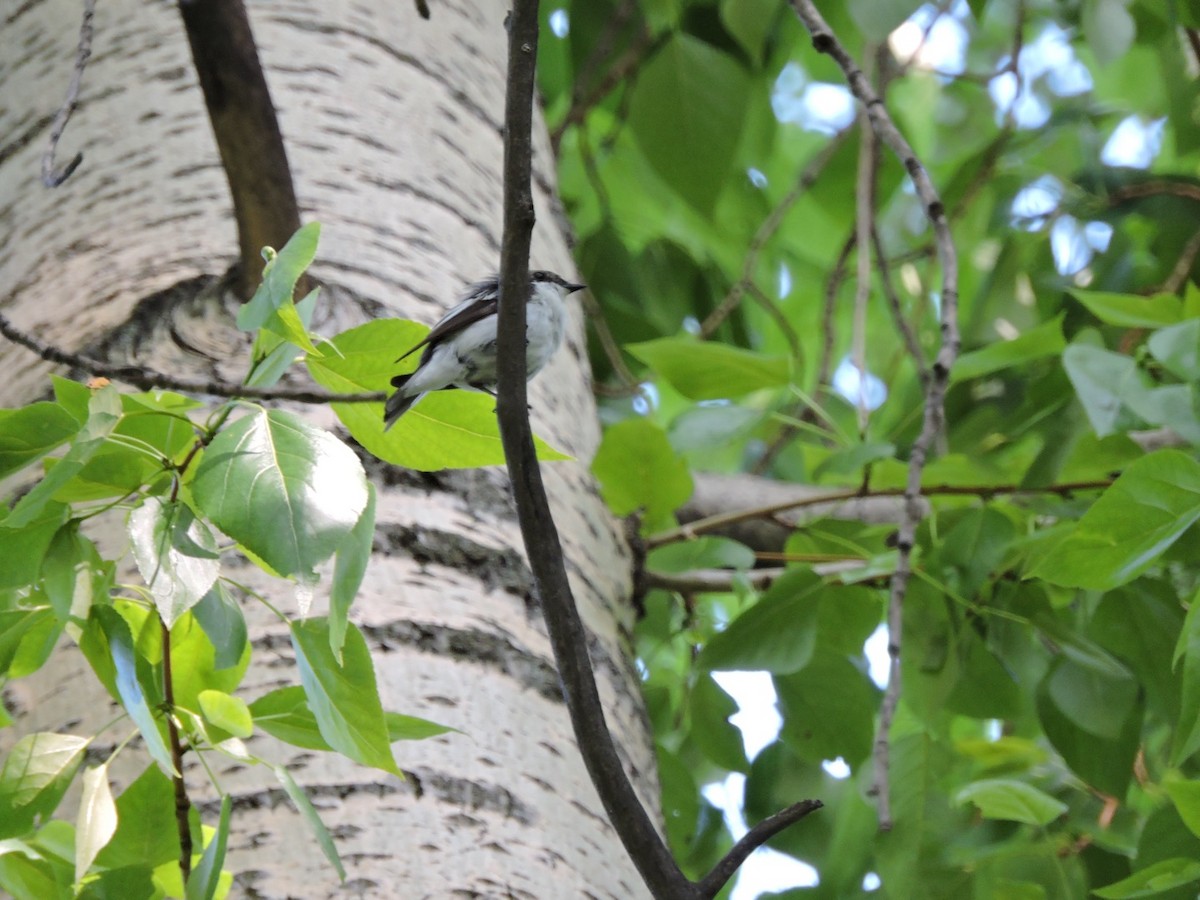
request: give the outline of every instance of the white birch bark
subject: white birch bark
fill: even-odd
[[[639,897],[646,893],[606,818],[579,759],[530,582],[502,471],[422,474],[369,464],[380,494],[376,551],[352,615],[371,643],[385,708],[436,719],[464,732],[395,747],[407,781],[258,738],[251,749],[288,766],[314,799],[348,866],[348,885],[342,886],[267,771],[225,764],[217,774],[236,802],[228,865],[237,875],[234,897]],[[200,287],[226,271],[237,249],[231,205],[178,14],[170,4],[107,0],[97,6],[94,48],[78,108],[60,148],[61,161],[83,149],[83,166],[58,190],[44,190],[37,177],[50,123],[70,75],[81,7],[67,0],[28,0],[7,7],[0,43],[0,308],[15,324],[68,349],[90,348],[178,373],[238,378],[246,359],[243,338],[231,329],[232,300]],[[247,4],[280,119],[304,218],[324,223],[315,275],[325,288],[317,329],[329,335],[373,316],[397,315],[433,322],[465,283],[497,268],[501,217],[501,137],[505,60],[504,5],[480,0],[439,0],[425,22],[409,2],[278,0]],[[644,797],[657,805],[653,753],[629,650],[631,562],[618,525],[604,508],[586,466],[599,438],[583,344],[582,318],[577,309],[569,344],[530,387],[535,430],[580,461],[544,466],[578,601],[586,623],[609,720]],[[21,731],[63,729],[84,735],[110,717],[112,705],[76,650],[66,647],[39,676],[9,685],[4,695]],[[298,677],[284,628],[252,602],[247,609],[255,660],[240,692],[249,699]],[[540,125],[535,140],[536,229],[531,264],[570,274],[571,260],[555,216],[553,159]],[[0,402],[13,406],[45,394],[51,367],[21,349],[0,341]],[[291,609],[290,589],[245,567],[234,572]],[[204,772],[193,760],[186,773],[194,799],[212,799]],[[324,425],[337,424],[328,410],[305,410]],[[124,779],[139,771],[122,755]]]

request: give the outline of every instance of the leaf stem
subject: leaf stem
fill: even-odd
[[[182,878],[185,885],[191,873],[192,841],[189,822],[190,804],[183,772],[183,747],[175,717],[170,637],[170,630],[161,618],[163,689],[169,742],[174,770],[172,777],[174,790],[176,821],[180,844],[180,856],[179,861]]]

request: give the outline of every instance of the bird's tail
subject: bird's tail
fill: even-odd
[[[394,376],[391,380],[391,384],[398,390],[386,400],[384,415],[384,427],[385,431],[389,428],[422,397],[424,393],[407,394],[404,389],[412,373]]]

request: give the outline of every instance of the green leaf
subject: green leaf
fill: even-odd
[[[198,709],[199,695],[202,691],[211,689],[231,693],[237,688],[247,668],[250,658],[250,647],[244,647],[242,657],[231,667],[218,667],[216,661],[216,651],[203,629],[193,617],[185,616],[170,631],[172,662],[172,671],[175,701],[180,706],[193,710]]]
[[[1163,787],[1176,809],[1180,817],[1195,836],[1200,837],[1200,781],[1175,778],[1168,778],[1163,782]]]
[[[1134,461],[1085,513],[1074,531],[1036,564],[1031,574],[1058,585],[1108,590],[1132,580],[1151,566],[1200,516],[1200,464],[1183,452],[1166,448]]]
[[[391,712],[385,712],[384,717],[390,743],[400,740],[420,740],[446,733],[459,731],[457,729],[417,717]]]
[[[915,13],[922,4],[919,0],[849,0],[849,11],[854,21],[867,39],[876,42],[884,42],[894,29]]]
[[[151,496],[129,514],[128,529],[134,558],[162,619],[169,628],[208,593],[219,575],[220,565],[215,537],[206,523],[196,517],[185,504]]]
[[[1173,374],[1180,378],[1193,382],[1200,381],[1200,319],[1190,319],[1175,325],[1160,329],[1150,336],[1147,342],[1147,346],[1153,356]]]
[[[79,534],[79,522],[73,520],[58,531],[47,550],[42,566],[43,587],[59,622],[65,623],[72,619],[81,622],[87,619],[94,596],[94,569],[99,567],[99,558],[91,541]]]
[[[1182,660],[1183,664],[1180,709],[1173,731],[1170,764],[1177,767],[1200,748],[1200,591],[1192,597],[1178,640],[1174,656],[1175,667]]]
[[[244,616],[239,604],[229,593],[224,584],[218,581],[192,609],[192,614],[214,647],[214,664],[217,669],[225,669],[237,664],[242,660],[247,642],[247,630]]]
[[[1029,784],[1011,779],[986,779],[969,784],[958,792],[954,802],[961,804],[971,803],[977,807],[984,818],[1022,822],[1030,825],[1047,826],[1069,809],[1066,804]]]
[[[129,626],[116,610],[110,607],[95,607],[92,612],[98,619],[108,642],[116,673],[115,685],[122,704],[142,735],[147,751],[166,773],[175,774],[174,765],[153,713],[145,697],[137,675],[137,660]]]
[[[256,337],[253,350],[254,362],[246,381],[247,385],[258,387],[269,387],[277,383],[302,353],[299,347],[269,331],[260,330]],[[304,329],[308,329],[320,291],[318,287],[295,304],[294,308]],[[317,358],[323,354],[319,353],[314,354]]]
[[[68,440],[80,430],[80,423],[59,404],[50,402],[39,402],[17,409],[0,409],[0,478],[5,477],[29,464]]]
[[[33,733],[22,737],[13,744],[0,771],[0,837],[9,837],[22,834],[32,827],[37,816],[48,816],[54,811],[74,776],[90,740],[67,734]]]
[[[297,809],[305,819],[327,859],[337,872],[340,880],[345,881],[346,873],[332,837],[305,792],[284,767],[277,765],[272,767],[274,774]]]
[[[645,510],[646,520],[655,523],[660,522],[691,496],[693,484],[686,462],[675,453],[663,431],[657,426],[645,419],[628,419],[606,429],[592,464],[592,470],[600,483],[603,497],[615,514],[623,516],[640,509]]]
[[[75,881],[78,885],[100,851],[112,839],[117,827],[117,811],[109,785],[107,764],[84,771],[82,779],[82,794],[76,822],[75,863]]]
[[[330,647],[329,622],[324,617],[291,624],[292,640],[304,690],[322,737],[337,751],[357,762],[400,776],[390,749],[386,726],[376,687],[375,673],[365,639],[355,626],[349,626],[343,651],[344,662],[339,665]]]
[[[792,380],[790,359],[783,356],[769,356],[711,341],[702,342],[689,337],[669,337],[630,345],[625,348],[663,377],[684,396],[694,400],[709,400],[738,397],[757,390],[784,387]]]
[[[348,612],[360,586],[371,554],[374,538],[376,492],[373,484],[368,482],[368,502],[357,523],[343,541],[336,554],[329,606],[330,640],[333,653],[338,662],[342,662],[342,649],[345,638]]]
[[[67,453],[13,508],[10,514],[0,521],[0,528],[14,529],[25,526],[39,517],[55,493],[77,475],[87,462],[101,447],[120,421],[122,410],[120,396],[115,387],[109,385],[93,392],[88,404],[88,418],[74,439]]]
[[[816,763],[841,756],[847,760],[862,760],[870,752],[879,692],[864,672],[845,656],[817,648],[807,666],[794,674],[774,676],[783,722],[781,734],[786,743],[803,759]]]
[[[221,799],[219,821],[214,835],[205,848],[200,861],[187,880],[185,896],[186,900],[213,900],[219,883],[227,845],[231,808],[231,796],[223,795]]]
[[[378,458],[403,467],[424,471],[497,465],[505,461],[495,413],[495,399],[484,394],[454,390],[430,393],[385,433],[383,426],[383,403],[332,404],[332,408],[357,442]],[[307,359],[307,366],[314,380],[329,390],[343,392],[388,391],[390,378],[403,370],[395,358],[420,341],[429,330],[415,323],[393,319],[376,320],[340,334],[326,344],[334,348],[321,359]],[[551,460],[569,458],[535,436],[538,459]],[[411,356],[406,365],[413,365]]]
[[[314,344],[306,329],[295,304],[286,301],[275,311],[275,315],[266,322],[263,327],[309,354],[318,357],[323,355]]]
[[[249,708],[258,727],[275,737],[292,745],[308,749],[327,751],[333,750],[321,733],[302,686],[291,686],[272,691],[252,703]],[[458,730],[425,719],[385,711],[384,716],[389,742],[400,740],[419,740]]]
[[[117,825],[115,834],[98,856],[96,862],[99,868],[116,868],[138,865],[154,866],[163,862],[178,860],[180,849],[172,783],[156,765],[150,765],[116,799]]]
[[[207,721],[236,737],[247,738],[253,733],[253,718],[245,702],[237,697],[218,690],[201,690],[198,694],[200,710]]]
[[[1094,895],[1105,900],[1128,900],[1136,898],[1157,896],[1170,889],[1190,884],[1200,879],[1200,861],[1177,857],[1158,862],[1143,869],[1126,878],[1102,888],[1093,891]]]
[[[1103,66],[1118,60],[1128,52],[1136,35],[1137,28],[1133,17],[1127,9],[1128,0],[1093,0],[1081,7],[1083,33],[1097,60]]]
[[[956,360],[951,373],[952,381],[957,383],[990,374],[1005,369],[1026,364],[1035,360],[1060,354],[1067,347],[1061,330],[1065,312],[1052,320],[1040,324],[1024,332],[1012,340],[997,341],[980,349],[965,353]]]
[[[253,331],[265,326],[279,308],[291,300],[296,283],[315,258],[320,232],[320,224],[315,221],[301,227],[264,268],[263,279],[251,300],[239,309],[237,317],[237,327],[244,331]]]
[[[207,448],[191,485],[193,497],[209,519],[281,575],[313,579],[315,567],[331,556],[355,525],[367,503],[366,477],[354,452],[328,432],[312,426],[288,412],[259,408],[223,429]]]
[[[304,690],[301,686],[291,686],[271,691],[251,703],[249,709],[257,726],[274,737],[292,745],[307,749],[329,751],[333,749],[322,736]]]
[[[1175,294],[1162,293],[1148,296],[1077,290],[1071,290],[1071,294],[1101,321],[1107,324],[1130,328],[1154,328],[1178,323],[1182,318],[1182,302]]]
[[[767,37],[771,33],[781,7],[779,0],[722,0],[719,7],[721,20],[727,30],[737,41],[753,61],[761,63],[764,43]]]
[[[730,723],[729,718],[738,712],[738,704],[708,675],[700,675],[688,696],[688,710],[690,721],[689,736],[711,761],[727,770],[746,772],[749,768],[740,729]]]
[[[676,573],[703,568],[728,568],[745,570],[754,567],[755,555],[752,549],[730,538],[701,535],[693,539],[664,545],[649,551],[646,560],[646,568],[654,571]]]
[[[701,213],[711,211],[734,158],[750,99],[750,78],[732,58],[695,37],[679,32],[642,67],[633,93],[629,113],[629,124],[648,161],[668,184]]]
[[[820,595],[825,586],[823,580],[808,570],[794,570],[786,573],[775,582],[759,601],[734,619],[726,629],[712,637],[701,652],[696,664],[702,671],[723,670],[763,670],[779,674],[797,672],[810,663],[816,643],[816,625],[820,607]]]
[[[42,564],[49,547],[68,515],[68,507],[60,503],[52,502],[46,505],[38,516],[21,528],[8,529],[0,518],[0,589],[26,586],[37,581]]]
[[[1129,400],[1145,392],[1150,382],[1131,357],[1083,344],[1072,344],[1062,353],[1063,365],[1098,437],[1105,437],[1120,429],[1122,422],[1122,413]]]

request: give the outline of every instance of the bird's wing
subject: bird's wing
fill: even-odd
[[[398,363],[426,345],[435,345],[444,339],[489,316],[498,313],[497,291],[494,283],[484,281],[474,286],[468,296],[438,321],[425,338],[396,360]]]

